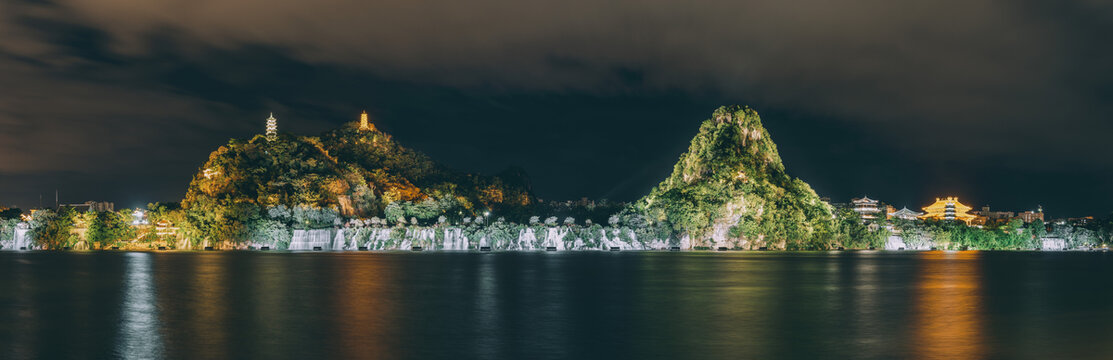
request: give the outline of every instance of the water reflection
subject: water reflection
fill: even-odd
[[[35,357],[33,346],[36,342],[35,336],[39,331],[39,308],[35,303],[33,296],[37,290],[34,283],[35,279],[30,261],[21,257],[14,261],[10,271],[6,273],[15,283],[11,292],[7,293],[14,295],[10,305],[11,309],[4,309],[14,313],[11,320],[5,323],[12,324],[18,324],[10,331],[6,331],[2,333],[8,336],[11,342],[7,349],[14,358],[25,359],[30,359]]]
[[[975,359],[985,357],[983,334],[984,329],[983,320],[982,296],[980,287],[981,277],[978,252],[953,252],[934,251],[922,253],[915,302],[915,315],[912,323],[914,335],[910,343],[913,347],[912,353],[921,359]]]
[[[339,290],[337,294],[338,317],[337,322],[338,327],[339,343],[335,344],[343,358],[351,359],[360,358],[397,358],[396,351],[389,342],[391,329],[387,327],[392,321],[394,303],[389,297],[388,285],[396,280],[390,267],[384,267],[381,263],[368,261],[364,258],[346,257],[340,266],[335,269]]]
[[[314,358],[489,359],[679,359],[835,359],[1108,358],[1108,336],[1113,333],[1113,257],[1100,254],[954,253],[934,252],[742,253],[596,252],[586,253],[299,253],[217,252],[211,253],[36,253],[0,255],[0,358],[59,358],[310,359]]]
[[[483,358],[500,358],[499,350],[501,346],[501,339],[506,336],[498,325],[504,321],[500,315],[498,300],[502,295],[498,285],[499,281],[495,263],[496,257],[490,254],[486,254],[478,259],[478,267],[476,276],[474,301],[471,311],[476,315],[475,330],[479,335],[474,341],[475,351]]]
[[[203,354],[210,358],[215,358],[219,355],[227,354],[228,343],[227,308],[230,301],[239,300],[227,297],[227,293],[225,276],[230,275],[223,261],[227,257],[216,254],[204,254],[197,256],[196,266],[192,273],[192,303],[195,319],[192,323],[194,327],[191,341],[200,346]]]
[[[121,312],[121,322],[118,334],[116,353],[119,357],[126,359],[147,359],[163,357],[163,345],[159,330],[158,310],[156,304],[154,292],[155,290],[151,273],[151,254],[134,252],[127,254],[124,282],[124,293]]]

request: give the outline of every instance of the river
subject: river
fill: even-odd
[[[392,359],[943,359],[1113,359],[1113,254],[1073,252],[572,252],[391,252],[33,252],[0,252],[0,358],[269,359],[347,358]]]

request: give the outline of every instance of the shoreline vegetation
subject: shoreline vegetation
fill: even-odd
[[[534,197],[528,177],[522,169],[512,168],[492,176],[464,173],[443,167],[422,154],[400,145],[364,118],[315,137],[275,133],[246,140],[234,139],[215,150],[198,170],[180,203],[148,205],[146,209],[80,212],[70,208],[38,210],[21,219],[19,211],[0,212],[0,249],[77,249],[165,250],[234,249],[409,250],[415,247],[431,250],[462,250],[488,248],[495,250],[634,250],[667,249],[699,250],[964,249],[1079,249],[1107,247],[1113,234],[1113,215],[1082,226],[1013,221],[974,228],[960,221],[883,220],[869,224],[853,211],[835,208],[823,201],[806,182],[788,175],[771,137],[755,110],[742,105],[718,108],[700,127],[686,152],[680,156],[670,176],[640,199],[625,205],[606,201],[546,202]]]
[[[0,250],[13,250],[20,223],[28,225],[22,229],[28,249],[67,250],[201,250],[210,247],[217,250],[242,250],[267,248],[271,250],[412,250],[415,246],[425,250],[479,250],[486,247],[493,251],[602,250],[773,250],[1082,250],[1108,248],[1113,220],[1108,218],[1086,227],[1054,224],[1047,226],[1039,220],[1028,225],[1015,221],[993,228],[979,228],[952,221],[889,221],[883,228],[863,225],[855,212],[840,212],[836,235],[826,247],[788,249],[741,241],[692,243],[690,238],[675,237],[663,226],[650,224],[640,215],[609,216],[602,223],[587,219],[579,221],[572,217],[530,217],[523,223],[511,222],[503,218],[466,217],[454,222],[443,216],[428,222],[412,217],[404,222],[381,219],[346,219],[327,209],[305,209],[284,214],[280,211],[267,211],[275,215],[251,220],[241,240],[216,242],[189,236],[199,232],[187,224],[172,227],[168,219],[183,219],[182,210],[168,210],[165,205],[152,204],[146,214],[149,224],[136,224],[133,209],[114,212],[40,211],[28,224],[15,219],[0,219]]]

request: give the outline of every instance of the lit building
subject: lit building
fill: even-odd
[[[957,197],[948,197],[946,198],[936,198],[936,202],[923,208],[925,214],[920,216],[921,219],[946,220],[959,220],[969,224],[977,217],[968,213],[972,208],[959,202]]]
[[[366,111],[361,114],[360,121],[359,131],[372,131],[376,130],[374,124],[369,121],[369,117]]]
[[[179,228],[177,227],[171,222],[167,220],[163,219],[156,222],[155,227],[157,236],[177,236]]]
[[[903,209],[888,213],[888,216],[892,218],[907,220],[916,220],[920,218],[924,213],[911,210],[906,207],[901,208]]]
[[[861,198],[852,199],[853,209],[866,222],[876,220],[881,211],[879,208],[879,201],[873,199],[869,199],[867,195]]]
[[[1038,219],[1038,220],[1043,221],[1044,219],[1044,214],[1042,210],[1042,206],[1036,211],[1026,211],[1018,214],[1016,218],[1020,219],[1025,223],[1031,223]]]
[[[983,206],[980,211],[971,211],[970,213],[978,216],[985,217],[987,221],[994,222],[1004,222],[1014,217],[1016,213],[1007,211],[991,211],[989,206]]]
[[[78,211],[110,212],[114,211],[114,203],[110,202],[86,201],[85,203],[79,204],[63,204],[58,207],[67,207],[72,208]]]
[[[273,116],[272,112],[266,120],[266,137],[267,141],[274,142],[277,138],[277,119]]]

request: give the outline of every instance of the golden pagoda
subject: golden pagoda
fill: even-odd
[[[362,131],[370,131],[375,130],[374,124],[369,122],[369,116],[365,110],[361,115],[360,119],[360,123],[359,130]]]
[[[946,198],[936,198],[935,203],[922,208],[926,214],[921,215],[919,219],[950,220],[960,220],[969,225],[971,221],[977,217],[968,213],[972,208],[959,202],[957,197],[948,197]]]

